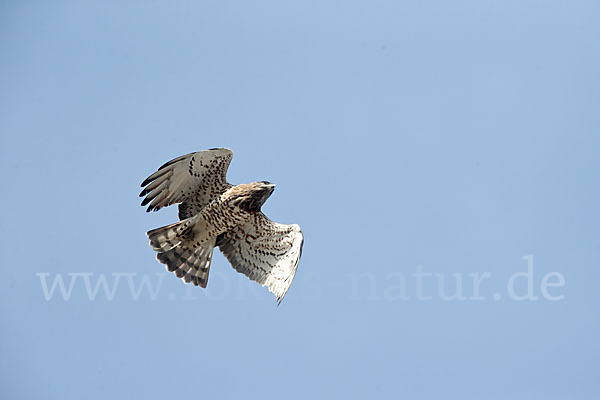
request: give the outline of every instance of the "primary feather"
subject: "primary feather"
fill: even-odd
[[[147,211],[156,211],[166,206],[179,203],[179,222],[149,231],[150,244],[157,253],[157,259],[186,283],[191,283],[197,286],[206,287],[214,246],[218,247],[236,270],[269,289],[280,303],[287,292],[295,275],[302,251],[303,235],[299,226],[274,223],[261,212],[261,207],[274,190],[275,185],[263,181],[233,186],[226,181],[226,174],[233,155],[231,149],[219,148],[192,153],[173,159],[162,166],[142,183],[142,206],[148,205]]]

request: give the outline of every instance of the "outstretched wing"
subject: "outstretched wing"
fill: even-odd
[[[280,303],[291,285],[301,256],[303,241],[303,233],[298,225],[288,225],[275,223],[259,212],[247,223],[227,232],[217,240],[217,245],[236,270],[269,289],[277,298]]]
[[[147,212],[154,211],[173,204],[180,203],[179,212],[180,219],[188,218],[198,213],[205,205],[232,186],[226,181],[226,174],[233,155],[231,150],[224,148],[219,148],[191,153],[174,159],[166,163],[140,185],[144,187],[139,197],[145,197],[142,202],[142,206],[148,205]]]

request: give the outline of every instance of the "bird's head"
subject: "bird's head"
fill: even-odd
[[[266,181],[260,181],[247,184],[238,185],[232,188],[232,195],[236,196],[235,204],[246,211],[252,212],[256,212],[260,211],[261,207],[274,191],[275,185]]]

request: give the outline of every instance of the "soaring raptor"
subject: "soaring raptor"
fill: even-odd
[[[213,250],[217,245],[236,270],[269,289],[280,303],[291,285],[302,252],[303,236],[300,226],[280,224],[272,221],[261,212],[261,207],[272,193],[275,185],[265,181],[234,185],[226,182],[226,173],[233,155],[231,150],[224,148],[217,148],[188,154],[171,160],[162,166],[142,183],[142,206],[148,205],[147,212],[156,211],[166,206],[179,203],[179,222],[149,231],[150,244],[157,253],[157,259],[187,283],[206,288]]]

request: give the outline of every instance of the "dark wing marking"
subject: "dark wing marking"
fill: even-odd
[[[269,289],[277,298],[280,303],[291,285],[302,253],[303,237],[302,231],[298,225],[288,225],[275,223],[259,212],[256,216],[246,223],[227,232],[223,236],[218,238],[217,245],[236,270]]]
[[[157,211],[163,207],[182,202],[179,209],[180,219],[184,219],[197,213],[203,207],[226,190],[231,186],[226,180],[226,174],[233,155],[231,150],[224,148],[219,148],[191,153],[174,159],[164,164],[140,185],[144,188],[140,194],[143,199],[142,206],[148,205],[147,211]]]

